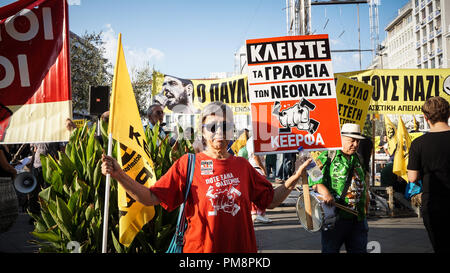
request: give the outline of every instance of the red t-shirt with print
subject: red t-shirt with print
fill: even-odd
[[[273,201],[273,188],[270,182],[268,181],[251,166],[245,158],[232,156],[222,160],[212,158],[202,153],[196,154],[195,170],[192,183],[185,208],[188,227],[185,233],[185,244],[183,249],[184,253],[239,252],[257,252],[256,242],[251,213],[251,202],[255,203],[259,208],[264,209]],[[165,175],[160,178],[150,189],[161,201],[161,206],[170,211],[183,204],[186,185],[186,177],[188,156],[184,155],[178,160],[174,164]]]

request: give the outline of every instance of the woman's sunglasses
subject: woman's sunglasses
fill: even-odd
[[[216,133],[219,128],[221,128],[223,133],[224,132],[229,131],[233,129],[233,125],[232,123],[223,121],[224,122],[212,122],[205,124],[203,124],[203,128],[204,128],[208,131],[214,134],[215,133]]]

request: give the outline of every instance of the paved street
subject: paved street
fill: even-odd
[[[259,252],[264,253],[320,253],[321,248],[320,239],[320,232],[315,233],[311,233],[305,230],[300,224],[297,217],[295,207],[290,206],[288,207],[280,207],[273,210],[268,210],[266,214],[274,223],[268,224],[255,224],[255,230]],[[413,217],[405,217],[401,218],[375,218],[369,219],[369,245],[376,245],[378,241],[381,253],[432,253],[433,251],[426,231],[421,218]],[[344,247],[340,251],[345,252]]]
[[[270,224],[255,224],[255,230],[259,252],[264,253],[319,253],[321,248],[320,241],[320,233],[310,233],[303,229],[298,220],[294,206],[298,192],[293,191],[281,206],[272,210],[268,210],[266,215],[274,222]],[[381,253],[431,253],[433,251],[421,218],[413,217],[389,218],[387,217],[369,218],[369,244],[377,245],[378,241]],[[29,243],[33,238],[29,233],[33,230],[33,226],[28,223],[29,216],[23,213],[21,213],[13,227],[8,232],[0,234],[0,253],[31,253],[37,251],[37,247]]]
[[[29,241],[35,238],[29,233],[33,231],[34,226],[28,223],[30,217],[24,213],[20,213],[16,221],[12,227],[8,231],[4,233],[0,233],[0,253],[32,253],[37,252],[37,246],[33,244],[29,243]]]

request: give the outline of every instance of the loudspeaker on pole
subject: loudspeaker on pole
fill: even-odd
[[[110,87],[108,86],[90,86],[89,95],[89,114],[92,115],[99,116],[105,112],[109,110],[109,105]]]

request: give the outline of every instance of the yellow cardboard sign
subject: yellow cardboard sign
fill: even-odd
[[[373,86],[362,83],[345,77],[339,76],[337,78],[336,91],[340,121],[341,126],[346,123],[354,123],[359,124],[362,129],[366,119],[369,106],[372,96],[373,90]]]
[[[82,128],[86,122],[86,120],[84,119],[75,119],[73,120],[74,124],[78,127],[76,128]]]

